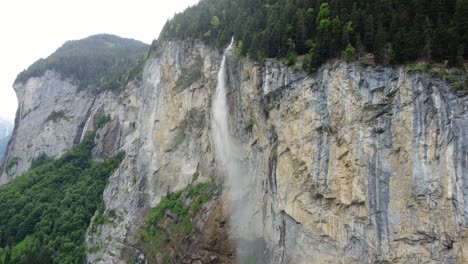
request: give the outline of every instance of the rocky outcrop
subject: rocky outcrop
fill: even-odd
[[[97,98],[112,98],[111,91],[119,91],[129,79],[133,79],[139,66],[138,61],[142,60],[147,49],[148,45],[138,41],[107,34],[98,34],[79,40],[67,41],[51,55],[44,59],[40,59],[19,74],[15,80],[14,87],[19,103],[15,123],[15,131],[0,169],[0,185],[21,174],[30,168],[31,161],[39,155],[57,157],[82,140],[92,120],[102,114],[100,103],[107,103],[106,99]]]
[[[209,122],[211,95],[210,87],[215,86],[216,74],[219,54],[199,44],[192,48],[189,44],[167,43],[165,48],[162,48],[149,59],[145,67],[142,84],[129,86],[118,100],[127,100],[116,105],[123,110],[105,109],[105,112],[114,113],[114,122],[130,122],[129,126],[121,126],[119,141],[123,144],[120,148],[126,150],[127,156],[120,170],[112,177],[104,194],[106,207],[105,216],[112,210],[119,218],[118,224],[98,226],[96,232],[88,234],[87,241],[90,248],[97,248],[101,250],[88,255],[88,261],[106,263],[118,262],[124,257],[120,254],[137,241],[132,241],[137,235],[138,228],[145,220],[145,216],[150,206],[155,206],[167,192],[181,190],[191,182],[220,181],[217,177],[209,136]],[[199,78],[191,80],[190,87],[181,90],[176,89],[176,83],[182,72],[187,70],[186,66],[196,62],[204,57],[203,68],[199,68]]]
[[[402,67],[364,67],[339,62],[324,65],[316,74],[309,76],[291,69],[276,61],[268,60],[262,64],[245,59],[230,58],[227,63],[228,93],[231,132],[238,145],[238,159],[242,162],[244,172],[240,177],[246,189],[245,200],[247,225],[230,219],[230,236],[237,241],[238,253],[268,263],[468,263],[468,144],[468,98],[455,96],[446,82],[420,74],[407,74]],[[90,229],[86,237],[89,263],[126,263],[128,257],[140,254],[135,248],[138,231],[150,208],[154,206],[169,192],[180,190],[194,182],[223,182],[223,174],[215,155],[211,131],[211,105],[221,58],[220,52],[209,48],[200,43],[163,42],[147,60],[141,82],[132,83],[120,94],[109,92],[94,96],[78,91],[76,87],[55,77],[51,71],[41,78],[32,78],[23,86],[16,88],[20,101],[15,133],[6,160],[16,157],[20,158],[12,174],[2,174],[3,182],[27,169],[29,160],[39,153],[58,155],[79,140],[82,133],[93,128],[101,115],[110,115],[112,121],[99,130],[95,158],[100,159],[123,149],[128,155],[110,179],[104,194],[105,210],[103,214],[109,221]],[[46,122],[48,115],[63,110],[65,118]],[[212,206],[205,209],[215,215],[220,206]]]
[[[28,170],[32,159],[44,153],[49,156],[59,156],[80,140],[82,124],[86,119],[86,113],[93,103],[93,96],[84,91],[80,91],[70,80],[63,80],[59,75],[52,71],[48,71],[41,78],[30,78],[25,84],[18,84],[14,86],[18,99],[19,104],[16,117],[14,133],[7,149],[3,164],[4,169],[0,177],[0,185]]]
[[[279,210],[299,224],[301,232],[313,241],[299,239],[288,246],[292,248],[306,248],[311,256],[303,257],[290,252],[286,243],[286,253],[292,253],[293,262],[316,263],[347,263],[389,262],[394,263],[462,263],[467,261],[466,215],[466,199],[464,187],[468,178],[466,163],[467,152],[466,137],[467,113],[466,98],[458,98],[452,95],[445,83],[419,75],[407,75],[402,69],[383,68],[363,69],[354,65],[337,64],[325,67],[313,78],[300,80],[296,83],[292,80],[281,90],[273,108],[268,112],[267,123],[273,128],[277,138],[276,170],[275,174]],[[325,251],[313,245],[317,243],[329,245]]]

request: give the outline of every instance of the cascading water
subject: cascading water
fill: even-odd
[[[88,131],[89,126],[92,120],[95,115],[98,108],[95,108],[91,114],[90,113],[86,121],[81,134],[80,138],[80,142],[83,141],[83,140],[86,135],[86,134]],[[94,105],[94,102],[93,103]]]
[[[238,213],[235,208],[244,195],[246,190],[242,186],[246,181],[243,179],[245,176],[241,162],[238,157],[240,156],[240,152],[230,133],[229,126],[229,108],[227,102],[227,83],[226,60],[233,47],[234,37],[230,44],[226,49],[223,56],[218,75],[216,90],[213,100],[213,107],[212,111],[213,115],[212,122],[212,130],[215,147],[216,159],[218,162],[224,175],[224,187],[228,192],[231,205],[231,219],[236,225],[239,221],[233,219],[238,217]]]
[[[232,50],[234,39],[233,37],[230,44],[225,50],[217,77],[217,83],[215,95],[213,99],[213,120],[212,129],[216,151],[216,155],[223,166],[227,166],[233,159],[233,145],[231,137],[229,133],[228,117],[229,111],[226,96],[226,86],[227,82],[226,75],[226,58],[228,53]]]
[[[258,224],[253,222],[254,207],[248,197],[253,190],[249,184],[249,170],[246,165],[242,160],[242,152],[234,137],[230,134],[229,123],[229,108],[227,102],[227,76],[226,63],[227,57],[233,48],[234,38],[232,38],[231,42],[224,52],[217,78],[216,92],[213,98],[212,109],[212,134],[214,142],[216,158],[221,170],[224,174],[224,189],[227,194],[227,198],[229,203],[230,221],[230,235],[237,243],[237,255],[239,263],[249,263],[253,260],[257,263],[269,263],[264,260],[265,248],[263,244],[263,240],[259,243],[252,229],[258,228]]]

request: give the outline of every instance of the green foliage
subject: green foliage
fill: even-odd
[[[445,0],[429,1],[417,0],[411,1],[403,0],[389,1],[385,0],[373,1],[343,0],[328,1],[324,0],[300,0],[296,1],[280,0],[233,1],[227,0],[204,0],[176,15],[165,24],[160,36],[160,40],[189,40],[200,39],[212,46],[220,48],[227,46],[233,34],[242,44],[241,54],[261,61],[266,57],[286,58],[292,64],[294,53],[299,56],[308,55],[303,67],[310,72],[314,71],[320,64],[329,59],[340,57],[350,44],[356,50],[357,56],[361,57],[368,53],[374,54],[376,63],[407,63],[420,59],[441,62],[446,60],[452,65],[460,66],[468,56],[468,0]],[[306,43],[314,43],[313,49]]]
[[[33,169],[49,162],[53,160],[54,159],[50,157],[44,153],[41,153],[40,155],[32,159],[30,169]]]
[[[241,40],[239,40],[236,45],[236,47],[234,53],[234,58],[237,62],[238,61],[241,59],[242,55],[242,51],[244,47],[243,41]]]
[[[461,91],[468,92],[468,80],[463,81],[465,82],[460,82],[453,85],[453,90],[457,91]]]
[[[162,198],[160,202],[156,207],[152,208],[144,224],[140,229],[140,238],[139,245],[149,259],[153,260],[160,253],[165,254],[164,248],[171,240],[171,238],[190,233],[193,229],[193,225],[191,219],[212,196],[216,189],[214,185],[209,183],[202,183],[195,185],[190,185],[183,190],[178,192],[168,194],[166,197]]]
[[[96,129],[98,129],[102,128],[108,123],[112,120],[111,119],[110,115],[101,115],[96,122]]]
[[[95,211],[102,199],[102,194],[108,177],[120,163],[124,156],[123,152],[99,164],[94,163],[91,158],[91,153],[94,143],[94,133],[91,133],[79,144],[56,160],[51,160],[44,155],[36,158],[33,168],[19,177],[0,187],[0,255],[4,256],[0,259],[0,263],[82,263],[85,255],[84,244],[84,233]]]
[[[291,66],[295,65],[295,64],[297,60],[297,54],[294,52],[289,52],[288,54],[287,61],[287,65]]]
[[[202,72],[203,62],[202,58],[199,55],[192,63],[190,63],[181,70],[181,74],[179,78],[176,82],[176,89],[179,93],[180,92],[190,87],[191,84],[198,80],[202,77]]]
[[[458,77],[454,74],[450,73],[446,67],[444,66],[438,66],[432,65],[428,63],[418,63],[416,64],[411,64],[406,66],[406,71],[407,73],[411,73],[420,72],[425,73],[433,77],[435,77],[443,79],[450,83],[456,82],[457,78]]]
[[[124,75],[123,79],[126,80],[126,84],[127,83],[131,81],[142,81],[144,66],[146,59],[139,59],[133,67],[129,68],[128,72]]]
[[[54,111],[56,110],[52,111],[46,119],[44,123],[51,122],[49,121],[56,123],[60,120],[65,119],[63,120],[67,120],[69,119],[66,115],[64,110]]]
[[[458,34],[459,34],[461,39],[461,43],[464,43],[464,47],[466,51],[466,46],[468,42],[468,0],[457,0],[456,3],[455,13],[454,17],[455,23],[454,23]]]
[[[185,190],[186,193],[188,198],[194,198],[206,192],[209,188],[213,187],[214,186],[210,183],[199,183],[201,184],[193,185],[189,185]]]
[[[19,158],[18,157],[14,157],[10,160],[9,160],[5,167],[5,172],[8,174],[10,174],[12,169],[18,164],[19,160]]]
[[[356,49],[350,44],[348,44],[348,45],[344,51],[342,53],[342,58],[346,61],[348,62],[352,60],[354,55],[355,55],[356,51]]]
[[[91,225],[90,229],[90,233],[96,233],[98,225],[99,226],[109,224],[116,224],[109,218],[110,216],[105,216],[104,214],[105,208],[104,201],[101,201],[96,211],[96,215],[93,219],[92,225]],[[115,218],[115,212],[114,215],[112,215],[113,218]],[[96,250],[98,249],[93,249]]]
[[[450,84],[452,84],[452,90],[457,91],[468,91],[468,82],[467,80],[468,74],[465,70],[452,68],[448,68],[446,64],[442,64],[416,63],[418,64],[410,64],[406,66],[406,73],[414,73],[418,72],[427,74],[435,78],[439,78],[444,80]]]
[[[311,72],[310,68],[311,64],[311,56],[305,55],[302,60],[302,70],[306,72]]]
[[[317,16],[317,22],[327,20],[329,20],[330,17],[330,15],[329,4],[325,2],[326,3],[322,3],[320,6],[319,12]],[[325,23],[329,23],[329,21],[328,22]]]
[[[33,64],[26,70],[20,73],[16,78],[15,83],[23,83],[32,77],[37,77],[41,76],[48,70],[53,70],[61,74],[62,78],[70,78],[75,82],[83,89],[90,89],[94,91],[111,90],[122,90],[131,78],[137,78],[142,66],[141,62],[148,48],[146,44],[130,39],[126,39],[111,35],[102,34],[93,36],[80,40],[67,42],[55,52],[45,59],[40,59]]]
[[[220,21],[218,17],[217,16],[213,16],[212,21],[211,19],[211,23],[212,27],[216,29],[217,28],[220,26]]]

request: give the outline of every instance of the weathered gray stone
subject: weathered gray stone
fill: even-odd
[[[18,84],[14,86],[18,99],[19,104],[15,124],[15,129],[10,143],[4,158],[4,166],[13,160],[17,160],[17,165],[13,166],[7,171],[4,169],[0,177],[0,185],[21,174],[29,169],[32,159],[44,153],[50,156],[58,156],[62,154],[73,146],[76,137],[81,133],[79,124],[83,123],[85,118],[84,114],[90,107],[93,101],[93,96],[83,91],[79,91],[77,87],[68,80],[61,80],[60,76],[52,71],[48,71],[42,77],[36,78],[32,78],[23,84]]]
[[[246,172],[241,177],[247,189],[245,197],[247,226],[233,226],[233,238],[245,239],[247,245],[257,249],[265,263],[468,263],[468,97],[456,97],[445,82],[420,74],[407,74],[402,67],[364,67],[339,62],[324,65],[313,77],[294,71],[274,60],[267,60],[263,65],[243,58],[239,62],[230,59],[228,63],[228,102],[230,109],[230,128],[239,148],[239,160]],[[136,240],[136,233],[150,207],[155,206],[168,191],[180,190],[193,181],[224,181],[216,159],[210,130],[212,95],[215,89],[221,54],[199,43],[165,42],[148,58],[141,83],[131,83],[122,94],[104,93],[94,98],[49,72],[44,77],[31,79],[24,86],[16,88],[20,101],[19,117],[13,143],[8,150],[8,159],[19,156],[21,160],[12,177],[27,169],[31,158],[41,152],[51,155],[58,155],[72,146],[81,127],[91,131],[97,116],[109,113],[113,121],[100,130],[95,154],[97,160],[122,150],[128,155],[110,179],[104,194],[105,210],[104,217],[111,217],[110,222],[87,234],[88,256],[89,263],[125,263],[126,254]],[[191,84],[177,90],[177,83],[186,66],[195,64],[201,58],[201,75]],[[43,124],[49,113],[63,109],[69,119]],[[3,173],[1,180],[6,181],[11,177]]]

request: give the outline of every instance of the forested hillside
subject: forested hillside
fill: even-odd
[[[82,88],[87,88],[95,90],[118,90],[123,88],[129,80],[135,77],[135,68],[141,67],[146,52],[149,47],[145,44],[135,40],[122,38],[112,35],[103,34],[91,36],[82,40],[70,41],[67,42],[54,53],[45,59],[40,59],[33,64],[26,70],[20,73],[16,78],[15,83],[22,83],[32,77],[38,77],[44,74],[48,70],[54,70],[62,75],[63,78],[71,78]]]
[[[375,63],[404,63],[419,60],[442,62],[447,61],[450,65],[461,66],[468,55],[468,0],[333,0],[329,1],[317,0],[202,0],[199,4],[188,9],[167,22],[160,36],[162,40],[173,39],[186,40],[201,39],[211,45],[219,47],[225,46],[234,34],[241,53],[257,59],[268,57],[287,57],[292,64],[297,56],[307,54],[304,68],[312,70],[326,60],[342,56],[347,60],[366,53],[374,53]]]
[[[0,187],[0,263],[36,263],[40,264],[55,263],[83,263],[85,255],[84,238],[85,230],[89,226],[91,218],[102,201],[102,194],[108,177],[120,163],[124,156],[123,152],[99,164],[94,163],[91,158],[91,151],[94,145],[94,133],[86,137],[82,142],[57,160],[53,160],[43,155],[32,162],[31,170],[19,177]]]

